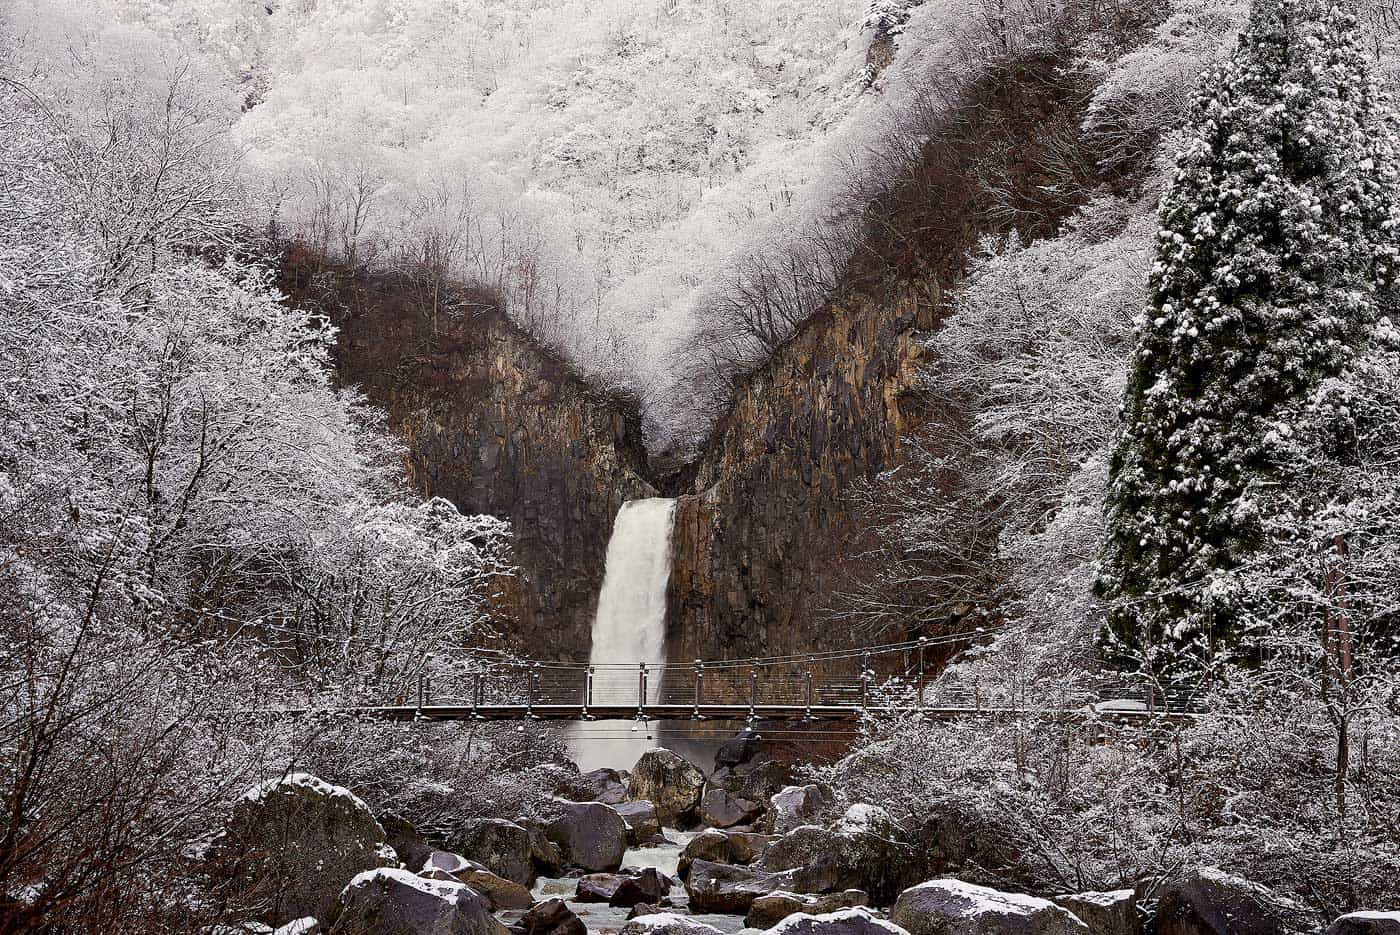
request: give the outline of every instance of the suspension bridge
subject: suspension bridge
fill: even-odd
[[[962,634],[953,637],[927,638],[858,649],[796,655],[683,663],[580,663],[509,658],[486,663],[477,655],[457,666],[423,667],[414,693],[380,704],[279,710],[287,714],[333,713],[397,721],[706,721],[854,723],[871,716],[914,716],[945,720],[985,717],[1075,716],[1117,721],[1191,717],[1185,700],[1111,675],[1086,673],[1061,685],[1050,697],[1009,694],[945,674],[935,679],[933,648],[970,639]]]

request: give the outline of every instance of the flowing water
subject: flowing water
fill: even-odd
[[[659,667],[665,663],[665,609],[671,559],[670,544],[675,504],[674,499],[654,498],[625,502],[618,513],[608,545],[604,578],[593,625],[590,663],[595,665],[592,704],[636,704],[640,694],[639,663]],[[584,771],[604,766],[629,770],[644,751],[655,747],[654,725],[628,721],[599,721],[579,725],[572,730],[570,745],[573,757]],[[648,682],[646,695],[649,702],[658,700],[662,684],[659,673]]]

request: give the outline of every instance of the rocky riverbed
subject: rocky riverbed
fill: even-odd
[[[845,803],[835,789],[818,784],[777,784],[784,772],[751,751],[728,746],[709,775],[668,750],[648,751],[630,774],[609,770],[569,774],[536,815],[468,817],[421,830],[395,814],[376,814],[350,790],[297,772],[262,784],[237,801],[221,834],[194,856],[222,886],[237,919],[212,935],[731,935],[746,932],[774,935],[1304,935],[1303,913],[1265,888],[1213,867],[1186,868],[1172,876],[1105,892],[1027,892],[1022,888],[986,885],[995,875],[996,842],[968,842],[963,828],[917,845],[885,811],[862,802]],[[1326,935],[1400,935],[1400,913],[1373,911],[1344,915],[1326,928]]]

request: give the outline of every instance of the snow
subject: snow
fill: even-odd
[[[911,888],[914,892],[930,890],[948,894],[956,898],[959,904],[960,916],[964,918],[973,918],[986,913],[1007,913],[1025,915],[1059,907],[1047,900],[1032,896],[1005,892],[953,879],[943,879],[926,882]]]
[[[308,916],[291,921],[279,927],[273,931],[272,935],[305,935],[316,930],[320,923],[315,917]]]
[[[769,935],[783,935],[799,929],[807,924],[837,923],[855,921],[860,921],[869,929],[882,931],[891,935],[908,935],[907,930],[889,921],[877,917],[864,907],[854,907],[821,914],[796,913],[785,918],[768,931]]]
[[[303,772],[293,772],[281,777],[264,781],[246,791],[241,797],[243,801],[258,802],[276,793],[285,793],[297,789],[305,789],[322,796],[346,799],[356,808],[372,814],[367,804],[347,788],[329,783],[311,774]]]
[[[865,803],[855,803],[846,810],[839,822],[839,830],[845,833],[859,833],[877,831],[882,828],[890,827],[893,823],[889,814],[885,809]]]
[[[399,884],[410,887],[425,894],[444,899],[454,899],[464,890],[470,889],[460,882],[428,879],[403,868],[376,868],[358,873],[345,888],[349,889],[370,887],[382,880],[391,880]]]

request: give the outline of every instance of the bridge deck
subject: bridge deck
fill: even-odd
[[[866,716],[917,716],[937,720],[1020,717],[1024,718],[1083,717],[1093,716],[1114,722],[1137,722],[1156,718],[1189,719],[1196,716],[1186,711],[1106,706],[1029,710],[1006,707],[937,706],[913,707],[794,705],[702,704],[698,710],[691,704],[647,704],[644,719],[675,721],[700,720],[816,721],[855,722]],[[422,706],[398,705],[331,708],[290,708],[268,709],[266,713],[293,716],[337,714],[395,721],[464,721],[473,720],[498,721],[541,720],[547,721],[638,720],[638,706],[590,706],[585,713],[580,705],[552,705],[494,704],[480,705],[430,704]]]

